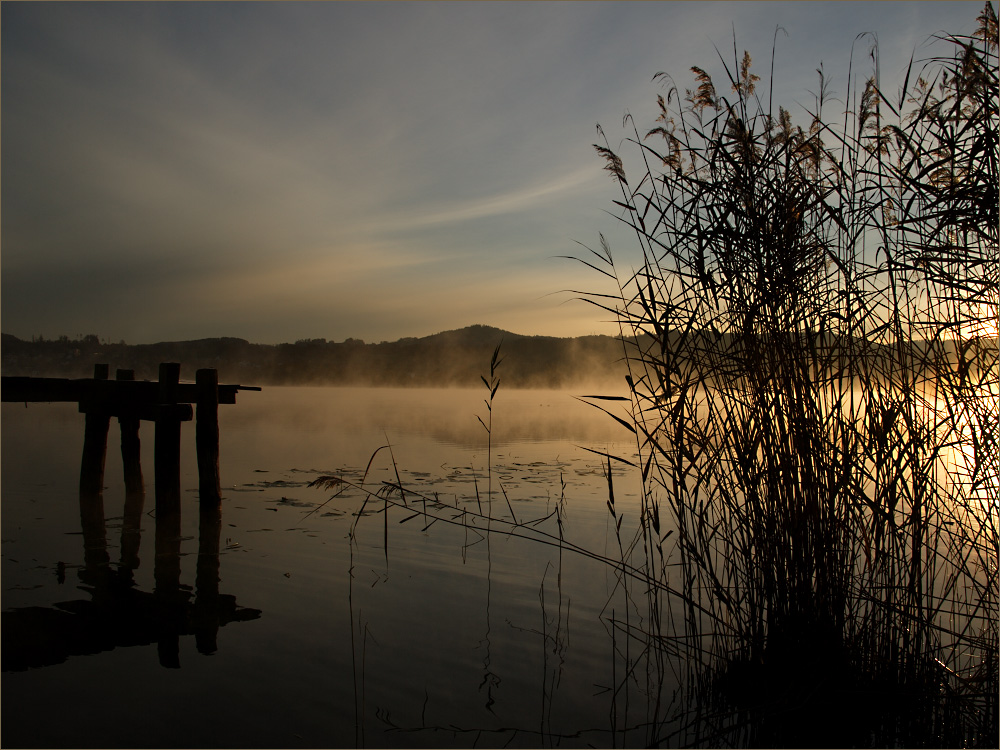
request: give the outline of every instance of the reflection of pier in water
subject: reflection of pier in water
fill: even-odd
[[[160,383],[135,382],[131,371],[118,370],[116,382],[107,381],[107,365],[96,365],[94,381],[63,381],[40,378],[4,378],[3,401],[78,401],[86,420],[79,500],[84,546],[84,565],[77,574],[91,598],[58,603],[53,607],[24,607],[2,613],[2,670],[14,671],[63,663],[70,656],[93,654],[120,647],[157,644],[161,666],[179,667],[179,640],[181,635],[194,635],[199,653],[215,653],[219,628],[231,622],[258,619],[260,611],[239,606],[234,596],[219,593],[219,560],[221,525],[221,500],[218,466],[218,403],[234,403],[238,386],[219,386],[215,370],[199,370],[195,386],[181,389],[178,364],[160,365]],[[181,526],[179,460],[180,422],[191,420],[191,401],[198,404],[197,442],[200,496],[199,544],[194,591],[180,581]],[[146,497],[140,464],[139,419],[155,419],[155,534],[154,591],[146,592],[135,589],[134,572],[139,566],[140,529]],[[119,417],[126,494],[118,565],[113,567],[109,556],[103,497],[104,464],[110,416]],[[61,563],[58,574],[63,582],[65,571]]]

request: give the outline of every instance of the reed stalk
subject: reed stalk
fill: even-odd
[[[996,746],[998,719],[998,561],[1000,557],[1000,364],[998,360],[998,134],[997,18],[988,2],[972,35],[939,37],[947,53],[908,67],[898,94],[890,96],[881,83],[877,43],[867,49],[874,68],[861,90],[847,89],[843,119],[828,117],[830,92],[821,66],[814,105],[800,126],[785,109],[762,103],[750,54],[722,61],[731,94],[720,95],[707,71],[692,67],[695,86],[682,92],[666,74],[658,124],[643,135],[629,115],[625,143],[641,178],[631,183],[624,158],[605,139],[596,148],[620,191],[618,219],[634,233],[641,257],[634,272],[621,274],[606,239],[582,261],[614,285],[611,293],[581,293],[618,322],[630,396],[584,396],[635,436],[638,461],[603,453],[617,554],[601,554],[575,544],[563,534],[563,500],[543,518],[518,519],[503,488],[511,518],[493,515],[491,460],[499,345],[487,377],[487,503],[474,509],[404,488],[398,476],[375,489],[323,476],[312,484],[340,492],[349,486],[382,503],[386,540],[390,508],[405,508],[427,528],[440,521],[487,539],[497,533],[559,548],[595,561],[614,572],[616,583],[605,610],[615,661],[609,718],[611,743],[634,744],[639,732],[648,746]],[[632,469],[643,487],[634,534],[615,501],[612,461]],[[637,724],[628,703],[645,700],[645,720]],[[554,738],[546,724],[544,684],[541,738]],[[676,680],[682,690],[669,701],[663,693]]]
[[[891,97],[881,85],[877,43],[868,48],[874,67],[862,91],[847,90],[848,111],[839,125],[827,117],[829,85],[822,74],[806,126],[761,100],[750,54],[722,62],[732,94],[720,95],[709,73],[693,67],[696,87],[682,92],[664,73],[658,124],[642,136],[630,115],[624,121],[640,180],[633,182],[606,137],[595,147],[620,190],[618,218],[634,232],[640,255],[636,271],[622,278],[606,241],[583,262],[615,283],[613,293],[582,296],[617,319],[629,371],[628,425],[637,437],[643,486],[641,529],[651,638],[665,654],[679,643],[700,643],[679,653],[691,669],[686,689],[708,718],[693,725],[684,741],[756,745],[995,744],[997,727],[998,400],[997,329],[998,275],[997,20],[987,2],[974,35],[940,37],[951,53],[909,67],[899,94]],[[680,597],[653,598],[677,587]]]

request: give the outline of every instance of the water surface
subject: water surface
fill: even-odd
[[[477,415],[490,424],[481,390],[325,388],[267,388],[220,409],[223,498],[221,518],[199,517],[193,422],[182,429],[182,518],[156,520],[151,423],[142,426],[146,498],[125,498],[116,422],[111,420],[102,517],[82,512],[78,488],[84,419],[71,404],[2,404],[3,746],[142,747],[524,746],[621,744],[623,726],[642,724],[641,679],[619,692],[628,647],[609,625],[613,609],[623,612],[612,567],[549,544],[519,538],[460,516],[482,510],[511,518],[558,540],[557,507],[565,538],[599,554],[617,554],[602,458],[586,448],[629,456],[635,449],[623,427],[565,392],[500,390],[494,404],[491,446]],[[353,487],[336,495],[307,485],[324,474],[376,491],[386,482],[402,482],[414,511],[391,507]],[[638,479],[615,474],[618,513],[636,515]]]

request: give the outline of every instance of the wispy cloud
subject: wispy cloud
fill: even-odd
[[[595,164],[547,179],[543,175],[541,180],[500,193],[492,194],[482,198],[451,201],[435,201],[416,209],[409,209],[402,213],[376,219],[370,226],[371,231],[393,233],[470,221],[490,217],[515,214],[520,212],[542,210],[554,200],[564,200],[594,187],[600,175],[600,171]]]
[[[790,33],[779,39],[775,71],[779,98],[805,101],[821,60],[843,93],[850,45],[860,31],[877,30],[885,52],[883,73],[906,63],[911,47],[965,13],[972,24],[980,3],[858,3],[846,14],[839,3],[84,3],[0,4],[4,134],[2,149],[3,330],[24,335],[88,332],[137,340],[232,334],[277,341],[305,336],[391,338],[476,322],[588,330],[587,322],[545,294],[587,282],[553,259],[618,228],[605,212],[615,194],[590,146],[599,121],[615,147],[627,134],[618,127],[629,110],[644,129],[655,118],[654,72],[668,70],[683,88],[691,64],[721,70],[712,43],[728,56],[734,27],[739,49],[750,49],[762,70],[778,23]]]

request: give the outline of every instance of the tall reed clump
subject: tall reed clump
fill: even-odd
[[[684,595],[651,605],[652,627],[636,633],[664,652],[679,653],[688,665],[690,697],[707,710],[685,731],[685,742],[779,745],[992,745],[997,741],[998,563],[998,269],[997,18],[987,2],[974,35],[940,37],[951,53],[910,67],[897,94],[881,83],[876,44],[869,49],[874,70],[861,91],[848,88],[846,113],[833,117],[823,69],[806,128],[781,107],[775,112],[747,53],[724,66],[730,91],[720,94],[708,72],[694,67],[696,87],[682,93],[665,73],[658,122],[643,138],[629,115],[625,121],[641,179],[634,183],[607,139],[597,149],[621,191],[619,219],[633,229],[643,256],[635,272],[620,275],[606,240],[586,263],[615,281],[617,292],[584,297],[617,317],[629,366],[630,410],[641,459],[644,569],[650,594],[678,587]]]

